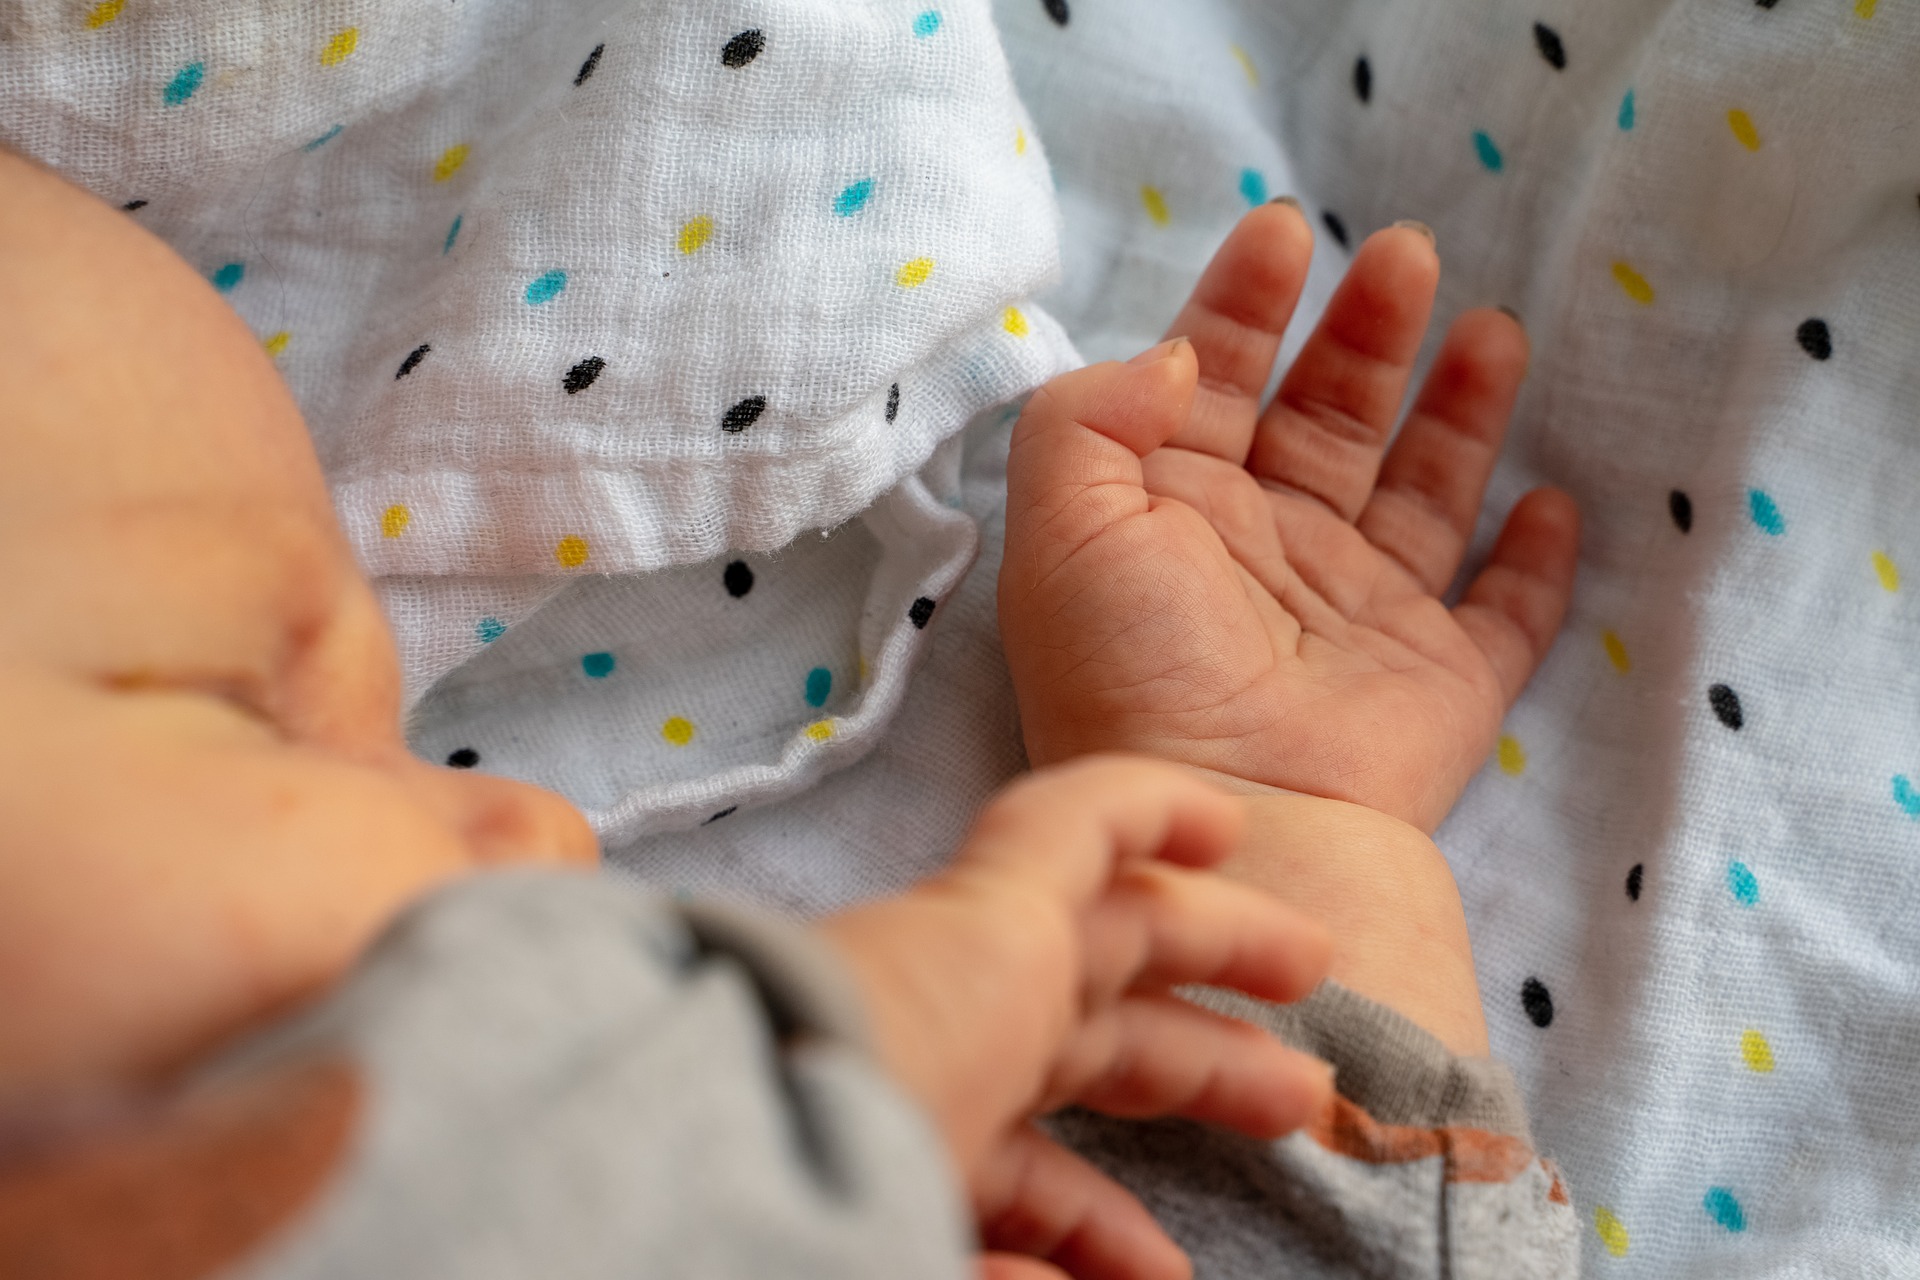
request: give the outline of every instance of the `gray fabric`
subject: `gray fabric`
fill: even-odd
[[[1578,1222],[1551,1169],[1531,1154],[1524,1106],[1505,1067],[1491,1060],[1457,1058],[1427,1032],[1385,1007],[1329,982],[1296,1007],[1274,1006],[1222,991],[1194,988],[1181,993],[1205,1007],[1261,1025],[1286,1042],[1334,1063],[1338,1091],[1383,1125],[1479,1130],[1525,1143],[1527,1158],[1500,1181],[1449,1168],[1455,1135],[1434,1142],[1436,1153],[1422,1158],[1362,1160],[1329,1149],[1304,1132],[1266,1143],[1185,1121],[1123,1122],[1076,1110],[1050,1118],[1048,1128],[1135,1192],[1193,1258],[1197,1280],[1272,1276],[1380,1280],[1564,1280],[1579,1273]]]
[[[1205,1008],[1261,1026],[1290,1046],[1322,1058],[1335,1068],[1338,1091],[1383,1123],[1425,1127],[1464,1126],[1532,1141],[1524,1101],[1508,1067],[1493,1058],[1455,1056],[1434,1035],[1387,1007],[1328,980],[1309,998],[1292,1005],[1278,1005],[1216,988],[1190,988],[1181,994]]]
[[[276,1245],[238,1270],[248,1280],[313,1280],[349,1276],[567,1280],[608,1277],[961,1277],[969,1273],[970,1229],[941,1145],[927,1123],[849,1039],[858,1011],[834,957],[799,930],[732,911],[688,910],[599,876],[515,873],[484,876],[443,892],[401,920],[324,1005],[221,1062],[208,1074],[231,1077],[313,1054],[344,1055],[358,1064],[368,1088],[353,1149],[334,1183]]]

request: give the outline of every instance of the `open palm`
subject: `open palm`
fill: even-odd
[[[1388,447],[1429,317],[1440,266],[1424,229],[1390,228],[1367,241],[1270,407],[1259,403],[1311,254],[1311,233],[1296,209],[1276,204],[1250,213],[1216,257],[1173,329],[1184,336],[1124,365],[1098,365],[1056,380],[1033,397],[1016,431],[1010,460],[1007,548],[999,586],[1001,620],[1030,754],[1036,766],[1093,751],[1131,750],[1273,787],[1361,803],[1432,830],[1490,750],[1501,719],[1553,640],[1570,595],[1579,523],[1571,500],[1554,489],[1532,492],[1514,508],[1486,566],[1451,610],[1440,599],[1459,568],[1526,364],[1525,333],[1500,311],[1469,311],[1454,325],[1398,438]]]

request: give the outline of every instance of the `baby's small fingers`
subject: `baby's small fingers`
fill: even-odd
[[[1428,232],[1402,227],[1376,233],[1362,246],[1317,327],[1283,381],[1278,396],[1260,420],[1247,466],[1258,478],[1316,497],[1349,522],[1357,517],[1371,494],[1384,448],[1393,431],[1429,318],[1440,267]]]
[[[982,1238],[988,1248],[1046,1260],[1080,1280],[1190,1280],[1191,1263],[1132,1195],[1085,1160],[1028,1126],[1018,1130],[988,1159],[973,1179],[973,1195]],[[1041,1276],[1049,1272],[1013,1270],[987,1273],[993,1276]]]
[[[1414,407],[1383,462],[1376,489],[1356,524],[1369,541],[1404,565],[1432,595],[1440,595],[1452,581],[1473,531],[1487,482],[1500,450],[1529,357],[1526,335],[1516,321],[1495,309],[1469,311],[1454,322]]]
[[[1197,377],[1196,359],[1190,342],[1165,343],[1132,362],[1094,365],[1054,379],[1032,395],[1014,430],[1008,466],[1007,549],[1001,576],[1001,597],[1020,596],[1042,583],[1063,562],[1112,525],[1148,509],[1140,458],[1163,444],[1189,419]]]
[[[995,1252],[979,1255],[975,1280],[1066,1280],[1067,1273],[1043,1261],[1016,1254]]]
[[[1578,550],[1580,518],[1572,498],[1560,490],[1539,488],[1523,497],[1510,514],[1488,562],[1469,587],[1462,603],[1454,611],[1457,622],[1487,657],[1501,683],[1506,703],[1512,704],[1545,656],[1558,632],[1572,594]]]
[[[1274,362],[1304,284],[1312,256],[1313,234],[1297,207],[1278,202],[1258,207],[1244,217],[1213,258],[1183,310],[1168,329],[1169,336],[1184,335],[1193,343],[1198,359],[1200,381],[1190,421],[1172,437],[1170,444],[1218,456],[1238,465],[1245,464]]]
[[[1331,1098],[1332,1071],[1320,1060],[1288,1048],[1265,1031],[1170,996],[1132,997],[1086,1025],[1063,1055],[1049,1098],[1058,1103],[1073,1103],[1116,1116],[1131,1118],[1178,1116],[1225,1127],[1259,1138],[1274,1138],[1293,1131],[1317,1116]]]
[[[1109,886],[1118,867],[1155,858],[1187,866],[1215,866],[1236,848],[1244,825],[1242,805],[1193,773],[1162,764],[1120,757],[1094,757],[1031,774],[1000,793],[981,814],[955,862],[953,873],[994,872],[1045,886],[1076,907],[1090,903]]]
[[[1086,919],[1087,995],[1091,1007],[1099,1007],[1126,990],[1163,990],[1180,985],[1197,984],[1235,989],[1268,1001],[1288,1002],[1304,998],[1326,977],[1332,943],[1323,927],[1292,910],[1269,893],[1214,875],[1149,864],[1126,872]]]

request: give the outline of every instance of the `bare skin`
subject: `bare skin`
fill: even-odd
[[[1506,314],[1471,311],[1455,322],[1397,440],[1388,448],[1430,314],[1439,266],[1428,232],[1398,227],[1370,237],[1270,406],[1260,401],[1305,275],[1312,234],[1297,209],[1275,204],[1250,213],[1222,249],[1172,329],[1181,336],[1127,364],[1100,365],[1057,379],[1034,396],[1016,429],[1009,465],[1008,544],[999,585],[1001,621],[1031,759],[1041,765],[1090,752],[1131,751],[1190,766],[1254,798],[1249,850],[1234,867],[1335,928],[1334,977],[1410,1015],[1462,1052],[1485,1052],[1485,1034],[1457,892],[1428,836],[1492,748],[1500,721],[1550,646],[1570,597],[1579,523],[1571,500],[1556,490],[1535,491],[1516,505],[1488,562],[1452,610],[1439,600],[1460,566],[1526,365],[1526,336]],[[1350,875],[1303,850],[1297,833],[1320,822],[1314,802],[1375,810],[1371,877]],[[1376,912],[1378,882],[1413,912]]]
[[[433,768],[407,755],[398,724],[398,669],[385,624],[338,531],[302,422],[261,347],[203,280],[127,218],[4,152],[0,156],[0,615],[0,998],[0,1108],[33,1108],[46,1095],[150,1083],[257,1021],[325,989],[396,912],[449,879],[513,861],[591,866],[597,850],[585,821],[558,796],[481,774]],[[1209,783],[1159,764],[1085,762],[1017,785],[988,809],[951,870],[912,893],[822,923],[866,993],[882,1064],[932,1116],[979,1211],[995,1280],[1074,1274],[1088,1280],[1181,1280],[1187,1261],[1131,1196],[1030,1127],[1038,1112],[1075,1102],[1127,1115],[1181,1114],[1275,1137],[1318,1113],[1331,1093],[1326,1068],[1244,1027],[1169,998],[1171,985],[1209,981],[1273,1000],[1299,999],[1326,971],[1325,932],[1267,895],[1209,873],[1241,842],[1242,807]]]
[[[57,1081],[71,1086],[155,1070],[332,979],[403,902],[459,873],[510,859],[591,864],[597,845],[582,819],[558,797],[508,781],[429,767],[408,755],[399,730],[397,665],[385,623],[339,532],[300,416],[259,344],[203,280],[127,218],[19,159],[0,153],[0,588],[0,724],[0,1033],[0,1102]]]

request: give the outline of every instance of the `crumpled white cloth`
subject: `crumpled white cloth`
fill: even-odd
[[[937,607],[972,562],[978,531],[956,510],[957,460],[934,455],[972,419],[1078,362],[1060,326],[1022,301],[1058,273],[1058,215],[1044,152],[1015,93],[986,0],[915,6],[884,0],[433,2],[254,10],[105,0],[91,7],[23,2],[0,16],[0,138],[127,210],[204,272],[260,336],[306,413],[347,536],[379,587],[400,642],[414,745],[435,758],[512,773],[566,791],[613,842],[789,794],[867,751],[895,713]],[[736,591],[733,564],[754,565],[759,589]],[[838,529],[832,549],[806,548],[806,536]]]

